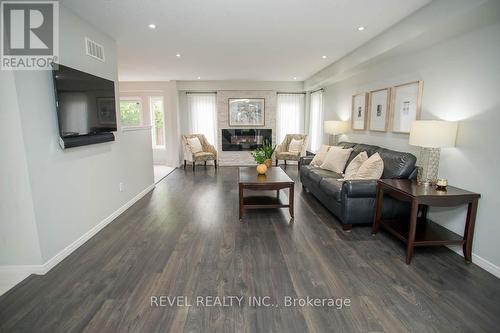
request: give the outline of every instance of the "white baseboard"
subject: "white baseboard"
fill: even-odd
[[[41,265],[22,265],[0,266],[0,295],[6,292],[31,274],[44,275],[73,252],[110,223],[126,210],[152,190],[154,189],[155,185],[153,184],[147,187],[142,191],[122,206],[91,229],[69,245],[45,263]]]
[[[472,262],[480,267],[485,270],[497,277],[500,278],[500,267],[483,258],[478,255],[474,253],[472,253]],[[463,257],[463,253],[461,247],[451,246],[446,246],[450,249],[456,253]]]

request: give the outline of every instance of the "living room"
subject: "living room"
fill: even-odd
[[[500,161],[493,144],[500,128],[500,97],[496,91],[500,81],[500,3],[495,0],[378,0],[298,2],[232,1],[175,3],[127,1],[65,0],[42,3],[2,1],[2,61],[0,99],[2,103],[0,225],[0,332],[154,332],[158,331],[229,332],[384,331],[495,332],[500,324],[500,263],[496,209],[500,204],[496,166]],[[44,23],[52,25],[51,64],[44,66],[48,53],[38,53],[47,36]],[[16,56],[15,51],[35,40],[36,47]],[[82,93],[98,103],[82,107]],[[156,178],[153,164],[169,170]],[[37,56],[37,62],[26,66],[28,57]],[[83,123],[71,115],[84,113]],[[28,22],[23,34],[14,32]]]

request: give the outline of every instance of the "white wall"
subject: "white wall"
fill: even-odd
[[[355,93],[373,90],[420,79],[424,81],[423,110],[422,119],[460,120],[456,148],[442,149],[439,176],[449,179],[449,184],[481,193],[473,249],[475,256],[474,260],[498,275],[500,271],[500,247],[496,239],[500,232],[500,226],[497,222],[497,210],[500,204],[498,169],[500,162],[500,150],[498,136],[500,129],[500,48],[500,3],[491,2],[464,13],[447,23],[445,36],[442,30],[430,30],[416,40],[410,40],[389,51],[383,56],[365,62],[362,66],[344,71],[340,77],[332,78],[336,83],[325,87],[325,120],[350,119],[351,97]],[[368,143],[418,154],[418,149],[408,145],[408,135],[364,131],[350,134],[340,138],[355,142]],[[461,234],[464,226],[465,207],[454,209],[431,209],[431,216],[444,226]],[[464,32],[464,23],[471,28]],[[437,41],[438,36],[447,37]],[[324,74],[318,73],[325,80]],[[426,44],[425,39],[432,41]],[[313,78],[310,82],[318,81]]]
[[[121,81],[119,88],[121,96],[142,96],[146,101],[148,96],[162,96],[164,100],[165,124],[165,132],[166,138],[164,150],[157,148],[153,149],[153,159],[156,164],[163,164],[174,167],[179,166],[180,162],[179,153],[180,155],[180,142],[179,113],[177,87],[176,81],[150,82],[143,82]],[[143,105],[143,108],[149,109],[149,105]]]
[[[26,265],[40,264],[42,262],[35,219],[30,182],[26,158],[24,151],[24,140],[22,134],[22,126],[19,111],[13,72],[9,71],[0,71],[0,100],[2,104],[0,115],[0,154],[1,158],[0,169],[1,180],[0,195],[0,266],[11,265],[22,263]]]
[[[221,165],[241,165],[254,164],[253,160],[249,152],[223,152],[221,148],[221,128],[230,128],[227,121],[228,111],[228,98],[241,97],[243,96],[265,98],[265,117],[266,123],[263,128],[270,128],[273,132],[273,143],[275,143],[276,129],[275,119],[276,117],[276,92],[303,92],[303,82],[267,81],[240,81],[228,80],[226,81],[177,81],[179,108],[179,121],[181,133],[190,133],[190,126],[188,116],[188,105],[186,92],[191,91],[210,91],[217,92],[218,126],[218,148],[219,154],[218,158]]]
[[[73,250],[77,240],[114,216],[137,196],[153,185],[152,155],[150,146],[150,131],[116,132],[116,141],[112,142],[63,150],[58,145],[58,130],[52,80],[50,71],[18,71],[10,74],[14,78],[7,78],[7,91],[3,89],[4,77],[2,72],[2,95],[6,93],[9,112],[5,114],[2,104],[2,117],[7,117],[12,128],[0,135],[8,135],[4,142],[12,143],[5,153],[12,158],[1,169],[15,180],[10,180],[7,189],[2,185],[1,199],[11,195],[6,205],[7,225],[2,215],[2,232],[6,229],[6,236],[19,241],[18,247],[14,248],[11,243],[0,242],[0,265],[13,265],[46,264],[55,258],[62,258],[69,253],[67,247],[71,245]],[[60,63],[117,82],[116,46],[114,41],[69,11],[64,6],[60,6]],[[89,37],[105,47],[106,57],[105,63],[93,59],[85,55],[84,37]],[[13,197],[9,190],[10,186],[18,188]],[[123,192],[119,191],[119,182],[124,184]],[[2,142],[2,157],[5,148]],[[16,222],[15,230],[10,226]]]

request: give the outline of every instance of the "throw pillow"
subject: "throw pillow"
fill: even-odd
[[[325,158],[327,153],[330,148],[330,146],[326,145],[322,145],[318,151],[317,152],[310,164],[310,165],[319,167],[324,161]]]
[[[353,149],[352,148],[346,149],[341,148],[343,147],[331,147],[327,153],[324,161],[320,168],[332,171],[341,174],[344,170],[346,164]]]
[[[302,150],[303,140],[300,140],[292,139],[289,145],[288,150],[289,152],[294,153],[300,153]]]
[[[359,153],[349,164],[346,169],[344,177],[344,179],[348,180],[350,179],[354,179],[357,173],[361,166],[368,158],[366,151],[362,151],[364,152]]]
[[[201,143],[198,137],[195,137],[191,138],[187,138],[187,143],[190,149],[193,154],[200,152],[204,151],[203,150]]]
[[[356,174],[355,179],[380,179],[383,173],[384,167],[384,163],[382,159],[378,153],[375,153],[363,163]]]

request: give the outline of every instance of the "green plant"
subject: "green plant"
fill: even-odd
[[[262,149],[263,148],[257,148],[251,152],[252,157],[253,157],[257,164],[263,164],[266,159],[267,159],[265,153]]]
[[[251,154],[255,161],[259,164],[263,164],[265,160],[270,159],[271,159],[273,154],[276,147],[275,145],[274,149],[271,144],[268,140],[265,140],[263,145],[260,147],[252,151]]]
[[[273,149],[270,141],[266,140],[265,140],[263,145],[261,149],[264,151],[267,160],[268,159],[272,159],[272,156],[276,147],[276,144]]]

